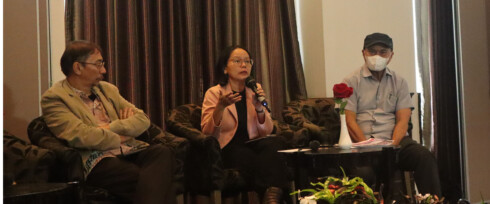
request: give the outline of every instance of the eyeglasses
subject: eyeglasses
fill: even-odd
[[[255,62],[251,59],[247,60],[241,60],[235,59],[230,61],[236,65],[242,65],[240,64],[244,63],[248,66],[252,66],[254,63]]]
[[[96,61],[95,63],[83,62],[78,62],[84,64],[88,64],[95,65],[98,69],[102,68],[105,64],[105,62],[103,61]]]
[[[389,49],[382,49],[378,50],[374,49],[369,49],[369,48],[365,51],[367,51],[367,54],[371,55],[369,56],[379,55],[383,57],[388,57],[391,52],[391,50]]]

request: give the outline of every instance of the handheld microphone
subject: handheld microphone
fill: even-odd
[[[268,106],[268,102],[266,101],[265,97],[257,94],[257,87],[256,82],[253,78],[249,77],[246,80],[246,86],[252,89],[253,91],[257,96],[257,98],[262,105],[266,108],[268,112],[271,112]]]

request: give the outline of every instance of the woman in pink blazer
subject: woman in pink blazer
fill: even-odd
[[[254,63],[248,51],[238,46],[232,46],[223,50],[217,62],[216,68],[219,84],[207,90],[202,107],[201,127],[204,134],[216,137],[222,149],[222,156],[224,167],[238,169],[248,183],[251,190],[255,190],[263,196],[264,203],[281,203],[283,189],[287,189],[286,165],[283,156],[276,151],[284,148],[284,142],[274,137],[264,139],[251,142],[246,141],[258,138],[265,137],[273,131],[273,123],[269,113],[257,99],[257,95],[266,96],[263,90],[257,83],[257,94],[251,89],[246,86],[246,79],[253,73]]]

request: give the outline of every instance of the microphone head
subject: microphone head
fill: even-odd
[[[309,143],[309,147],[310,147],[312,152],[317,152],[320,146],[320,142],[316,140],[311,141]]]
[[[246,86],[253,89],[255,86],[256,88],[256,82],[253,78],[249,76],[246,80]]]

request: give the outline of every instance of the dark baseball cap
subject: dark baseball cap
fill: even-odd
[[[364,40],[364,45],[363,49],[365,49],[376,44],[382,44],[389,48],[393,50],[393,43],[392,38],[385,34],[381,33],[373,33],[371,34],[366,36]]]

